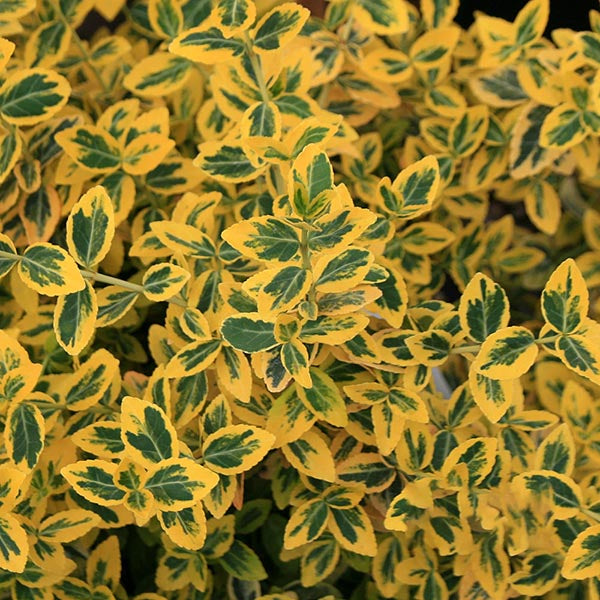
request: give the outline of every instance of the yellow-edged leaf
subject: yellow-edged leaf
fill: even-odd
[[[206,438],[202,448],[205,465],[214,471],[226,475],[231,475],[247,471],[262,460],[275,442],[275,436],[263,429],[247,425],[232,425],[220,429]]]
[[[15,125],[32,125],[48,119],[56,114],[68,101],[71,90],[69,83],[64,77],[51,70],[39,68],[33,69],[19,69],[13,72],[4,83],[0,89],[0,115],[8,122]]]
[[[526,373],[535,361],[538,351],[533,334],[526,328],[519,326],[512,326],[499,329],[484,341],[472,366],[477,372],[490,378],[500,380],[517,378]]]
[[[18,266],[18,273],[24,283],[38,293],[49,296],[68,294],[82,290],[85,286],[85,282],[74,260],[60,247],[49,243],[37,243],[28,247],[23,254]]]

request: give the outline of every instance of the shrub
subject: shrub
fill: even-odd
[[[0,470],[0,588],[13,600],[138,600],[396,598],[500,599],[521,596],[600,597],[600,327],[592,318],[600,311],[600,178],[600,12],[591,12],[591,32],[556,31],[545,40],[549,0],[531,0],[511,23],[481,14],[467,32],[453,24],[459,1],[422,0],[419,9],[402,0],[333,0],[320,20],[294,2],[238,0],[14,0],[0,3],[1,38],[0,136],[0,389],[3,443]],[[113,24],[83,41],[77,31],[93,8]]]

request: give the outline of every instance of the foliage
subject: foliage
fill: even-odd
[[[321,20],[296,3],[268,0],[0,0],[0,232],[0,418],[0,595],[17,600],[353,599],[500,599],[512,597],[600,598],[600,324],[600,175],[600,12],[591,12],[591,32],[556,31],[545,40],[549,0],[530,0],[511,23],[479,13],[468,32],[453,23],[459,0],[422,0],[418,9],[403,0],[332,0]],[[92,9],[114,24],[83,41],[76,32]]]

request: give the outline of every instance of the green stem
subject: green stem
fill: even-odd
[[[51,6],[58,18],[70,31],[73,39],[85,61],[88,65],[95,75],[103,90],[107,94],[111,91],[103,79],[99,70],[93,62],[87,49],[78,35],[64,15],[55,0],[49,0]]]
[[[317,102],[321,108],[325,108],[327,104],[330,88],[330,83],[328,82],[323,85],[320,93],[318,97]]]
[[[10,252],[2,251],[0,249],[0,258],[2,258],[14,261],[18,261],[22,260],[22,257],[16,254]]]
[[[254,51],[251,40],[247,32],[244,33],[245,39],[246,49],[256,76],[262,100],[266,104],[272,100],[266,84],[259,57]],[[282,176],[280,166],[275,164],[271,166],[274,174],[275,183],[278,193],[285,194],[285,182]]]
[[[286,193],[286,186],[281,170],[280,166],[277,164],[272,164],[271,167],[273,171],[275,182],[275,186],[279,194],[283,194]]]
[[[89,279],[110,285],[118,286],[135,292],[141,294],[144,292],[144,287],[141,285],[107,275],[102,274],[97,272],[80,269],[82,276]],[[22,256],[8,252],[0,250],[0,260],[2,258],[14,261],[18,261],[22,260]],[[173,297],[166,301],[185,308],[187,305],[185,301],[177,297]]]
[[[301,245],[302,267],[307,271],[311,272],[312,267],[310,257],[310,249],[308,243],[308,229],[301,229]],[[314,281],[313,281],[310,287],[308,297],[309,295],[309,301],[316,305],[316,291]]]
[[[155,41],[161,40],[161,38],[152,31],[152,32],[140,26],[135,20],[131,11],[127,5],[127,3],[125,3],[122,9],[122,11],[132,28],[143,36],[151,39]]]
[[[46,370],[51,360],[51,353],[47,352],[45,356],[42,365],[42,372],[41,370],[42,375],[46,373]]]
[[[580,219],[582,218],[589,206],[579,190],[576,179],[571,176],[564,178],[559,187],[559,198],[564,209]]]
[[[107,275],[92,271],[80,270],[81,274],[88,279],[90,279],[110,285],[114,285],[142,294],[145,288],[141,285]],[[167,301],[171,303],[185,308],[187,305],[181,298],[173,297]]]
[[[111,276],[91,271],[81,270],[81,274],[88,279],[90,279],[110,285],[116,285],[138,293],[143,293],[144,289],[142,285],[137,284]]]
[[[342,38],[344,42],[344,44],[346,43],[350,35],[352,28],[354,20],[354,16],[355,15],[351,14],[345,24],[344,23],[345,27]]]
[[[261,96],[264,103],[270,102],[270,95],[265,82],[261,64],[258,56],[253,49],[251,40],[247,32],[245,32],[245,39],[246,49],[256,76]]]
[[[474,353],[479,351],[482,345],[480,344],[471,345],[461,346],[454,348],[450,350],[450,354]],[[536,339],[535,342],[537,344],[543,344],[555,341],[562,336],[558,334],[552,336]]]
[[[310,259],[310,251],[308,245],[308,230],[302,228],[301,233],[301,247],[302,265],[305,270],[310,270],[311,266]]]
[[[450,350],[450,354],[454,354],[471,353],[478,352],[481,347],[480,343],[475,345],[471,345],[455,347]]]
[[[600,514],[588,509],[584,508],[583,507],[582,512],[589,517],[597,522],[600,522]]]
[[[3,126],[8,129],[13,137],[16,137],[20,135],[20,133],[16,125],[7,122],[4,118],[0,118],[0,120]],[[21,156],[25,158],[29,162],[33,164],[34,158],[30,152],[28,146],[22,138],[22,142]]]

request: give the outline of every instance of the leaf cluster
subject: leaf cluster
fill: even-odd
[[[321,20],[297,3],[265,0],[0,0],[0,240],[0,597],[15,600],[308,600],[404,598],[480,600],[523,597],[600,599],[600,201],[600,12],[590,12],[591,31],[558,30],[545,40],[550,0],[530,0],[511,23],[479,13],[467,32],[453,23],[459,0],[422,0],[418,8],[404,0],[331,0]],[[93,10],[116,24],[82,40],[77,31]]]

